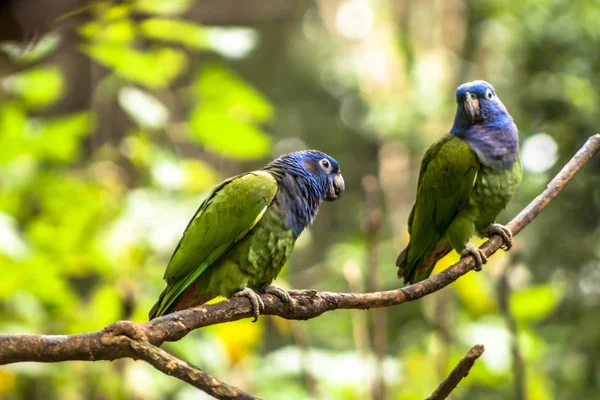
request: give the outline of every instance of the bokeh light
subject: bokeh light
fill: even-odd
[[[558,157],[558,148],[556,143],[552,137],[544,133],[539,133],[531,136],[523,142],[521,153],[522,163],[525,170],[536,173],[541,173],[546,171],[551,168],[555,164]]]

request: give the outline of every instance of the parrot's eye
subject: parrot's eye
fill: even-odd
[[[319,161],[320,166],[327,172],[330,173],[332,168],[330,163],[329,160],[324,158]]]
[[[485,95],[488,100],[492,100],[494,95],[493,94],[491,90],[491,89],[488,88],[486,91]]]

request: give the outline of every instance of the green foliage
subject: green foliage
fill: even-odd
[[[271,140],[256,125],[270,120],[273,113],[272,107],[264,97],[247,85],[225,67],[213,64],[204,67],[196,80],[194,87],[199,96],[200,102],[191,113],[190,122],[195,138],[209,149],[224,155],[247,159],[263,157],[270,151]]]
[[[64,86],[64,81],[61,73],[57,67],[49,66],[27,70],[21,73],[16,74],[6,79],[5,83],[7,91],[19,97],[29,106],[33,108],[37,108],[50,105],[57,101],[63,94]]]
[[[130,43],[135,37],[135,27],[132,21],[126,20],[117,20],[115,21],[111,21],[104,23],[93,21],[82,25],[78,30],[79,34],[83,37],[94,40],[115,43]]]
[[[180,43],[194,49],[199,50],[209,49],[210,47],[206,37],[205,29],[199,25],[187,22],[175,20],[159,18],[150,18],[143,21],[139,26],[141,33],[148,38],[155,39],[163,41]]]
[[[133,6],[136,11],[152,14],[168,16],[173,15],[177,15],[182,13],[192,6],[194,0],[172,0],[167,2],[158,0],[136,0],[133,5]]]
[[[526,321],[546,318],[554,313],[556,308],[562,299],[563,291],[549,284],[547,285],[535,285],[513,293],[510,299],[510,308],[511,312],[517,319]]]
[[[125,44],[105,43],[98,42],[81,46],[81,51],[99,63],[113,69],[116,74],[124,78],[151,88],[157,89],[166,87],[176,78],[186,70],[188,61],[186,54],[178,50],[170,48],[157,48],[144,52],[135,50]]]

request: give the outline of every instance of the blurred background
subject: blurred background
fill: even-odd
[[[313,226],[303,233],[277,285],[333,291],[366,291],[397,288],[395,257],[408,241],[406,222],[414,197],[418,167],[427,147],[450,129],[455,109],[454,91],[458,84],[475,79],[490,80],[520,128],[524,183],[498,222],[505,223],[535,196],[590,135],[599,131],[600,7],[596,1],[540,0],[318,0],[183,0],[158,1],[0,0],[0,333],[67,334],[98,330],[121,318],[142,323],[164,285],[161,274],[191,215],[213,186],[226,177],[260,167],[281,153],[308,148],[323,150],[340,161],[347,189],[341,201],[324,205]],[[266,399],[419,399],[426,398],[472,344],[483,343],[487,351],[451,397],[455,399],[592,399],[600,393],[600,159],[595,157],[544,212],[519,235],[513,252],[494,255],[481,273],[469,273],[445,289],[416,302],[382,310],[332,312],[307,322],[265,317],[201,329],[162,347],[225,381]],[[0,399],[202,399],[197,390],[138,361],[95,362],[0,366]],[[438,271],[459,259],[453,253],[438,264]]]

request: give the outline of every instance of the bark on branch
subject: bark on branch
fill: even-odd
[[[438,387],[431,396],[425,400],[441,400],[446,399],[462,379],[467,376],[476,361],[484,352],[484,345],[478,344],[471,348],[470,350],[466,355],[451,372],[448,376]]]
[[[124,340],[106,340],[124,321],[112,325],[100,331],[73,335],[0,335],[0,365],[26,361],[45,362],[56,362],[74,360],[113,360],[126,357],[146,360],[163,372],[169,362],[168,357],[158,356],[149,361],[150,357],[141,347],[136,350],[132,342],[143,342],[153,346],[159,346],[166,341],[178,341],[193,330],[207,326],[252,317],[252,311],[249,301],[244,298],[234,298],[224,302],[176,312],[139,325],[131,325],[135,327],[136,337],[126,336]],[[314,318],[326,312],[338,309],[365,309],[394,306],[419,299],[443,288],[471,270],[475,264],[469,256],[438,274],[416,284],[394,290],[368,293],[346,293],[318,292],[310,290],[291,291],[292,304],[288,306],[274,295],[262,295],[265,306],[263,314],[279,316],[286,319],[303,320]],[[593,135],[538,196],[507,225],[516,235],[535,218],[558,194],[581,168],[600,150],[600,134]],[[488,258],[503,245],[501,237],[495,236],[482,245],[482,249]],[[213,395],[210,385],[198,379],[194,385]]]

